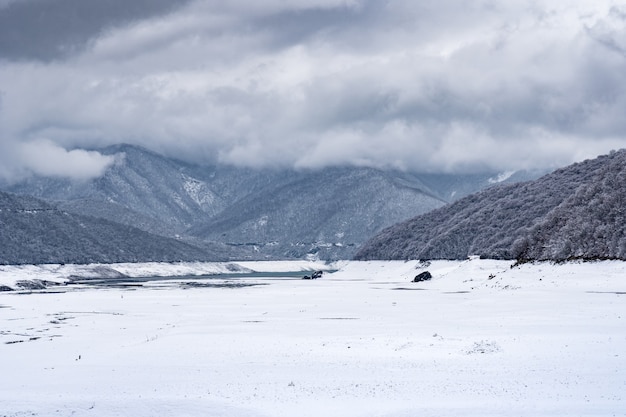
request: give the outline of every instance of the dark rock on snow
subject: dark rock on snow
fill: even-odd
[[[302,279],[308,280],[313,279],[317,279],[322,277],[323,273],[323,271],[315,271],[311,276],[305,275]]]
[[[430,272],[428,270],[417,275],[413,280],[413,282],[418,282],[427,281],[432,279],[432,276]]]

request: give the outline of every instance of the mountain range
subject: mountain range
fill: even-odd
[[[626,259],[626,149],[560,169],[533,181],[496,186],[483,190],[440,208],[387,228],[364,244],[355,255],[355,259],[464,259],[472,255],[493,259],[544,260],[595,259]]]
[[[440,207],[463,196],[500,182],[510,183],[533,177],[535,173],[523,172],[503,174],[494,172],[467,175],[445,174],[422,174],[363,167],[332,167],[321,169],[254,169],[216,164],[198,165],[185,162],[130,145],[115,145],[98,151],[115,157],[115,161],[100,177],[83,182],[51,177],[32,177],[17,183],[0,185],[5,191],[19,195],[40,198],[60,212],[88,217],[135,228],[160,237],[171,238],[216,257],[234,259],[283,259],[313,257],[321,259],[347,259],[352,257],[359,246],[376,233],[393,224]]]

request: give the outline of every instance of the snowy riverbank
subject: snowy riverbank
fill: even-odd
[[[158,262],[136,263],[92,264],[83,265],[63,264],[24,265],[0,265],[0,285],[15,289],[20,289],[19,283],[34,281],[63,284],[75,279],[113,278],[126,277],[177,277],[259,272],[284,272],[330,270],[334,267],[322,262],[298,261],[264,261],[254,262],[246,261],[244,262],[184,262],[168,263]]]
[[[474,260],[462,262],[436,261],[426,267],[418,262],[345,262],[338,271],[317,280],[245,278],[246,287],[189,287],[188,282],[208,282],[191,278],[149,281],[132,288],[97,288],[81,285],[27,293],[17,291],[0,293],[0,370],[1,416],[278,416],[570,416],[625,415],[626,394],[626,262],[575,263],[562,265],[532,264],[511,268],[511,262]],[[426,268],[434,275],[431,281],[412,284],[411,279]],[[254,269],[252,264],[237,264],[243,268]]]

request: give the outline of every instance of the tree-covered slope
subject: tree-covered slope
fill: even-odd
[[[216,260],[216,255],[200,248],[177,240],[153,235],[130,226],[123,225],[106,220],[63,212],[40,200],[30,197],[18,196],[0,192],[0,264],[80,263],[107,262]]]
[[[546,259],[561,260],[573,258],[593,259],[598,258],[613,258],[626,259],[625,216],[626,206],[624,196],[626,192],[626,151],[621,151],[572,165],[530,182],[494,187],[469,196],[441,208],[386,229],[363,245],[356,255],[356,259],[462,259],[470,255],[499,259]]]

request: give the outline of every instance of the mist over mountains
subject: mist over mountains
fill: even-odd
[[[466,197],[446,206],[388,228],[367,242],[356,254],[356,259],[463,259],[471,255],[478,255],[485,258],[531,260],[604,259],[626,259],[626,150],[621,150],[598,158],[571,165],[529,182],[496,186]]]
[[[155,235],[177,239],[212,256],[233,259],[288,259],[310,257],[325,259],[350,259],[361,244],[385,227],[442,206],[451,201],[499,181],[512,182],[528,178],[532,173],[519,172],[498,177],[499,172],[468,175],[440,174],[419,174],[362,167],[332,167],[321,170],[269,169],[253,169],[219,165],[203,166],[186,163],[135,146],[117,145],[99,151],[115,157],[115,162],[98,178],[82,182],[52,177],[35,177],[2,187],[9,192],[44,199],[60,211],[99,219],[134,227]],[[206,252],[207,244],[212,251]]]

